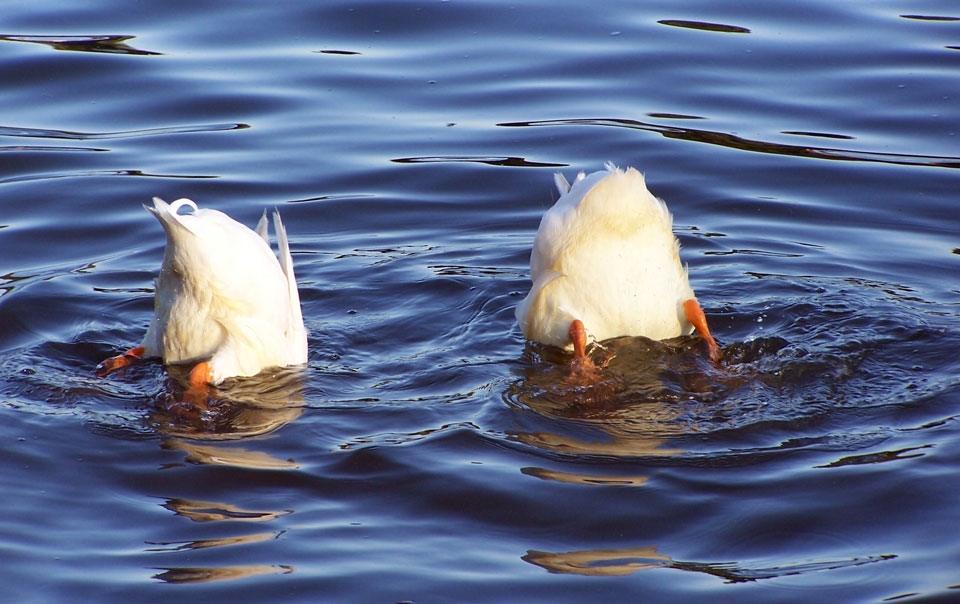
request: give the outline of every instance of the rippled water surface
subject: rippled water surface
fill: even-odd
[[[954,2],[611,2],[607,3],[460,1],[149,3],[144,2],[5,2],[0,25],[0,399],[2,600],[14,602],[575,602],[594,601],[719,602],[944,602],[960,600],[960,334],[960,8]],[[694,287],[726,355],[720,367],[707,362],[697,338],[612,340],[607,383],[591,388],[565,386],[563,354],[523,342],[512,312],[528,288],[529,251],[541,214],[554,202],[553,172],[595,171],[607,160],[644,171],[651,189],[669,203]],[[97,362],[140,341],[152,312],[152,289],[165,241],[159,225],[141,206],[153,196],[190,198],[253,225],[265,207],[278,207],[288,228],[310,341],[309,365],[224,383],[209,414],[194,418],[169,413],[183,371],[148,362],[101,380],[92,375]]]

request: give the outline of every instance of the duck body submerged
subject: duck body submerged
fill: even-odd
[[[273,216],[279,251],[279,260],[269,246],[266,211],[255,232],[217,210],[199,209],[192,200],[181,199],[169,204],[155,197],[153,207],[143,206],[160,221],[166,234],[165,254],[156,284],[154,316],[139,347],[103,363],[97,372],[103,375],[129,362],[122,362],[116,367],[109,362],[127,357],[159,357],[167,364],[197,364],[190,376],[190,384],[219,383],[229,377],[252,376],[267,368],[305,363],[307,359],[307,340],[286,232],[277,211]],[[189,215],[177,213],[184,205],[194,209]]]
[[[672,231],[672,217],[665,204],[648,192],[642,174],[631,167],[623,171],[608,163],[606,169],[586,176],[581,172],[571,187],[559,173],[555,180],[562,196],[543,216],[536,235],[531,257],[532,289],[516,309],[516,316],[526,339],[566,349],[577,348],[571,325],[579,321],[589,337],[599,341],[620,336],[644,336],[658,340],[689,334],[702,316],[685,269],[679,258],[679,243]],[[701,332],[711,345],[711,354],[715,347],[704,320]]]

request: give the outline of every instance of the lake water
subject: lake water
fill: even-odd
[[[460,1],[136,3],[132,2],[4,2],[0,43],[0,592],[8,602],[952,602],[960,600],[960,10],[955,1],[669,2]],[[726,356],[721,367],[710,366],[696,340],[617,339],[607,392],[564,388],[564,356],[523,342],[512,312],[529,287],[529,251],[541,214],[554,202],[553,172],[597,171],[605,161],[638,168],[671,209],[693,285]],[[149,362],[100,380],[92,374],[97,362],[138,343],[152,314],[152,287],[165,245],[161,228],[140,205],[155,197],[188,197],[253,226],[264,208],[279,207],[290,237],[311,346],[308,366],[223,384],[211,413],[195,421],[164,412],[183,374]]]

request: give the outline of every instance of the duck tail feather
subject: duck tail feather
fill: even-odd
[[[268,224],[267,211],[265,208],[261,217],[258,222],[255,230],[258,235],[266,242],[268,246],[270,245],[268,229]]]
[[[293,315],[293,319],[296,324],[302,324],[302,317],[298,290],[287,235],[278,210],[275,209],[273,215],[274,226],[277,237],[279,252],[279,257],[282,270],[287,280],[291,309]]]

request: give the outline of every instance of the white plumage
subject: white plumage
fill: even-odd
[[[679,244],[672,231],[672,217],[665,204],[648,192],[642,174],[633,168],[623,171],[608,163],[606,169],[586,176],[581,172],[571,187],[559,173],[555,179],[562,197],[544,214],[536,235],[531,257],[532,289],[516,309],[516,317],[526,339],[567,349],[572,348],[571,323],[580,320],[588,336],[598,341],[620,336],[643,336],[659,340],[691,333],[693,328],[685,303],[691,300],[702,318],[685,268],[679,259]],[[708,331],[703,336],[714,347]]]
[[[254,375],[267,368],[305,363],[307,359],[307,338],[286,233],[278,212],[274,212],[273,220],[278,242],[279,260],[269,246],[266,211],[255,232],[217,210],[201,209],[191,200],[181,199],[169,204],[155,197],[153,207],[143,206],[159,220],[165,231],[167,240],[162,266],[156,282],[155,313],[140,346],[124,356],[161,357],[165,363],[208,363],[208,371],[190,380],[217,384],[229,377]],[[104,374],[115,368],[107,360],[101,366]],[[184,205],[193,208],[190,214],[177,213]]]

